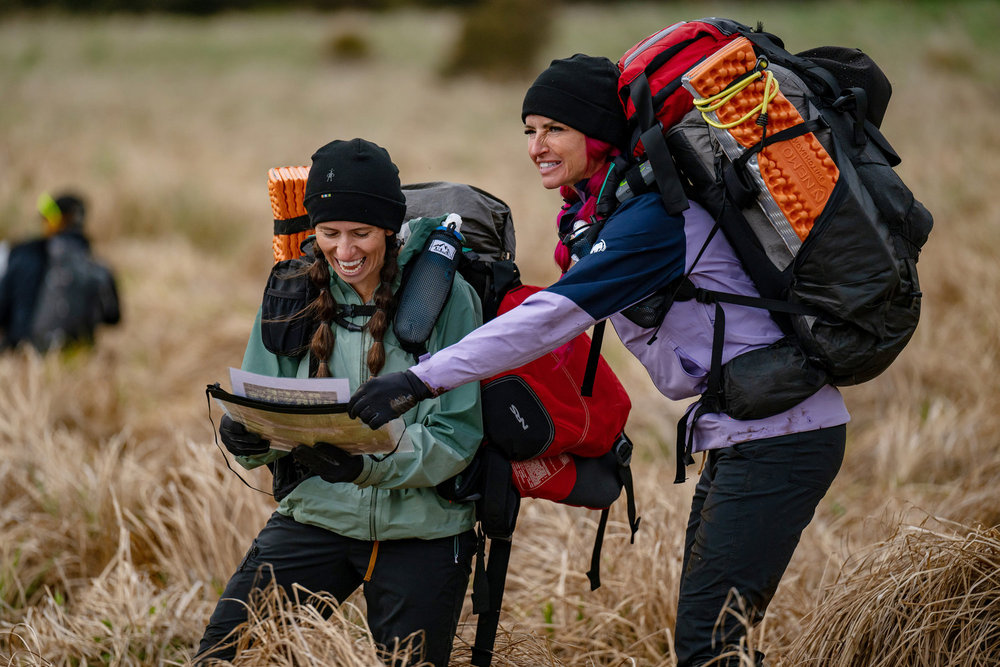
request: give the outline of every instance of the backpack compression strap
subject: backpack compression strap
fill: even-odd
[[[491,663],[502,602],[513,534],[519,509],[520,497],[513,483],[510,462],[494,447],[484,444],[482,448],[483,462],[482,496],[476,506],[479,523],[476,568],[473,584],[473,613],[478,615],[476,634],[472,652],[471,664],[476,667],[488,667]],[[490,540],[489,559],[487,564],[485,544],[487,536]]]
[[[628,518],[631,533],[630,543],[634,544],[634,538],[642,518],[637,516],[633,482],[630,466],[633,445],[623,430],[613,448],[618,461],[618,473],[626,493]],[[587,574],[592,590],[596,590],[601,585],[600,578],[600,557],[606,527],[611,507],[602,510],[591,561],[591,567]]]
[[[694,429],[698,420],[705,414],[723,412],[726,406],[722,383],[723,373],[722,356],[725,338],[725,312],[721,304],[727,303],[765,309],[771,312],[780,312],[802,315],[818,315],[819,311],[806,305],[781,300],[718,292],[695,287],[694,297],[698,302],[715,305],[715,321],[713,329],[713,345],[707,387],[699,400],[688,409],[678,422],[676,446],[676,468],[675,483],[683,483],[686,478],[685,468],[694,462],[692,455]]]

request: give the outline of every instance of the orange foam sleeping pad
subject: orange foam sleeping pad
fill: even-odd
[[[761,176],[771,196],[800,240],[805,240],[826,203],[839,176],[839,171],[833,160],[812,132],[770,145],[758,152],[758,163]],[[756,67],[757,57],[750,41],[742,37],[733,41],[687,73],[684,78],[704,98],[717,94],[734,80]],[[720,123],[725,124],[737,121],[762,102],[765,92],[765,79],[761,77],[743,89],[715,112]],[[779,90],[767,106],[767,130],[769,136],[805,121],[797,109]],[[760,142],[763,128],[756,124],[757,114],[727,130],[741,146],[748,148]]]
[[[298,257],[302,255],[299,247],[303,240],[312,234],[313,230],[309,225],[306,211],[303,204],[306,181],[310,167],[303,166],[273,167],[268,173],[268,191],[274,219],[274,232],[272,245],[275,263],[287,259]]]

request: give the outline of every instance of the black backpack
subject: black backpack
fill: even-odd
[[[821,47],[795,55],[787,51],[778,37],[730,20],[713,18],[674,24],[639,42],[620,59],[619,91],[632,128],[631,154],[615,161],[597,209],[604,216],[635,193],[657,189],[672,214],[686,209],[688,196],[710,212],[737,253],[761,295],[760,299],[697,289],[684,280],[624,313],[642,326],[657,326],[674,298],[693,298],[716,305],[716,339],[708,384],[694,415],[722,411],[737,419],[758,419],[790,409],[826,384],[850,385],[868,381],[886,369],[909,341],[918,323],[921,297],[915,264],[934,222],[893,169],[901,160],[878,129],[892,90],[888,80],[870,57],[855,49]],[[721,356],[725,322],[721,302],[767,308],[787,336],[773,345],[741,355],[722,365]],[[678,457],[689,462],[690,431],[679,428]],[[685,479],[679,460],[678,481]]]
[[[120,319],[120,309],[115,280],[109,268],[91,256],[88,242],[80,235],[67,232],[49,238],[47,242],[48,264],[38,294],[32,322],[31,340],[38,349],[45,350],[76,342],[89,343],[93,341],[95,330],[100,324],[117,324]]]

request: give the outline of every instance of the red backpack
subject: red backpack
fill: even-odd
[[[590,360],[591,341],[589,336],[582,334],[561,347],[518,368],[498,374],[483,381],[484,427],[488,441],[514,461],[556,456],[567,452],[589,457],[599,456],[607,453],[625,425],[631,406],[628,394],[603,357]],[[501,301],[498,315],[509,311],[543,288],[534,286],[520,285],[508,291]],[[589,362],[597,365],[587,378]]]
[[[638,42],[619,59],[618,64],[621,74],[619,78],[619,95],[629,120],[647,115],[647,121],[654,117],[664,129],[672,127],[693,108],[693,95],[682,86],[682,76],[697,63],[740,35],[736,30],[723,30],[719,25],[706,21],[683,21],[664,28]],[[645,150],[640,140],[633,148],[635,156],[640,156]],[[649,129],[654,123],[641,121],[641,127]]]
[[[461,476],[478,495],[477,514],[482,531],[490,538],[489,561],[486,568],[482,538],[473,586],[473,609],[479,616],[471,663],[477,667],[488,667],[491,662],[513,532],[521,498],[536,498],[602,510],[588,574],[592,590],[600,586],[599,568],[601,548],[611,505],[625,488],[632,541],[638,527],[630,467],[632,444],[623,431],[631,406],[627,392],[599,352],[603,327],[598,326],[593,344],[588,334],[581,334],[565,345],[526,364],[482,381],[482,394],[485,440],[475,463]],[[498,316],[517,306],[542,287],[518,285],[508,290],[499,304]]]

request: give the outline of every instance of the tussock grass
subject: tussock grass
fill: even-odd
[[[854,557],[831,585],[794,646],[798,654],[811,656],[811,663],[833,667],[941,664],[994,665],[1000,660],[1000,534],[996,528],[967,529],[953,525],[938,527],[900,525],[892,537]]]
[[[248,608],[248,619],[238,630],[239,634],[234,640],[237,650],[237,656],[232,665],[268,665],[333,664],[348,667],[379,667],[384,664],[381,660],[409,660],[417,636],[405,638],[387,654],[380,654],[369,633],[363,612],[351,603],[340,605],[329,594],[316,594],[296,586],[287,594],[272,584],[253,595]]]
[[[94,19],[23,15],[0,21],[0,161],[0,234],[12,240],[34,231],[34,202],[39,190],[75,186],[89,197],[95,249],[117,269],[125,307],[122,326],[99,332],[98,347],[42,357],[27,351],[0,357],[0,662],[13,665],[183,664],[189,660],[223,585],[275,505],[231,473],[214,441],[203,388],[238,365],[271,259],[266,174],[271,166],[306,163],[313,149],[332,138],[368,137],[388,147],[407,182],[443,179],[475,183],[511,203],[518,232],[518,260],[527,282],[546,283],[558,275],[551,258],[556,195],[541,189],[525,155],[518,121],[525,82],[440,81],[435,74],[461,24],[446,12],[230,15],[197,21],[136,17]],[[999,274],[1000,214],[992,196],[1000,174],[995,127],[1000,11],[993,3],[969,2],[938,12],[933,6],[874,3],[799,7],[775,4],[578,6],[560,12],[537,66],[578,51],[616,55],[661,24],[713,13],[765,24],[800,49],[822,42],[864,47],[878,60],[895,85],[883,130],[903,157],[900,173],[936,216],[936,227],[919,263],[925,300],[922,322],[910,345],[882,378],[843,390],[852,414],[846,464],[802,540],[762,626],[753,629],[740,660],[761,649],[773,665],[919,664],[982,665],[996,660],[996,526],[1000,525],[1000,341]],[[643,526],[630,546],[623,507],[615,507],[602,553],[602,588],[591,592],[586,578],[598,513],[525,500],[513,546],[495,665],[674,665],[670,649],[684,528],[693,483],[672,485],[673,425],[685,408],[654,393],[644,370],[610,339],[605,348],[634,399],[628,431],[637,445],[633,466]],[[256,602],[240,664],[379,664],[364,629],[362,599],[355,597],[322,621],[325,600],[299,606],[271,592]],[[329,61],[323,48],[345,26],[368,39],[372,57],[349,65]],[[454,665],[468,665],[476,618],[467,599],[455,647]],[[268,473],[237,469],[250,485],[268,489]]]

